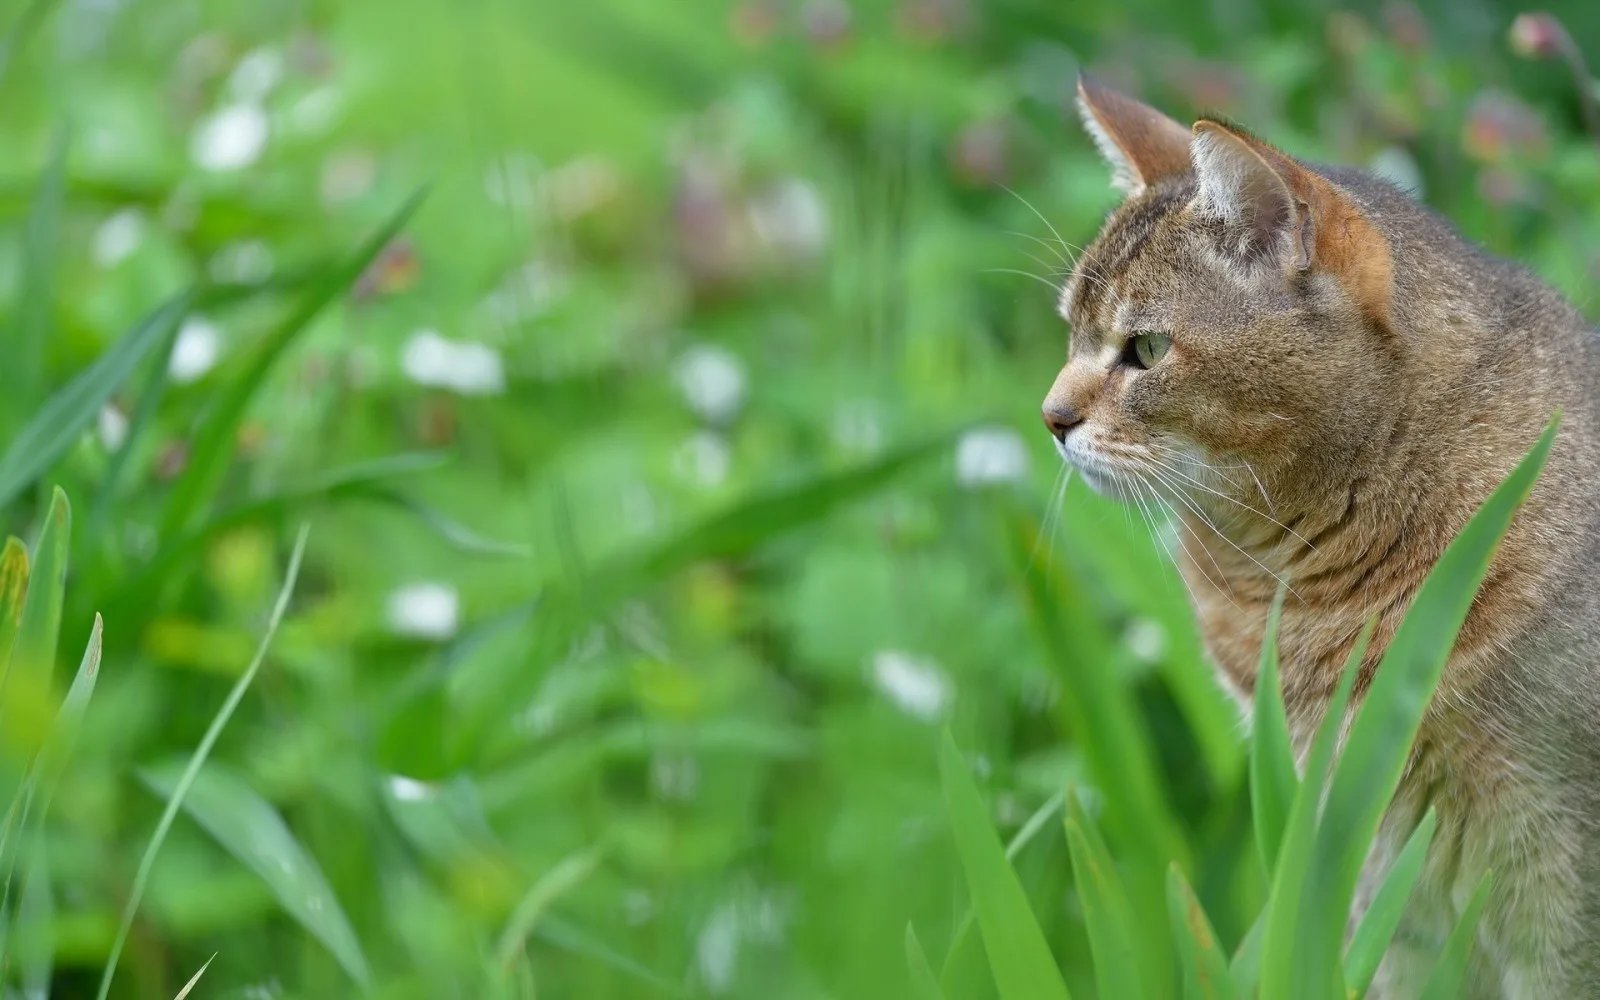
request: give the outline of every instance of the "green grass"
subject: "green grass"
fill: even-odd
[[[1507,4],[1425,9],[1422,43],[1398,15],[1330,14],[1297,4],[856,2],[845,26],[824,5],[606,0],[588,4],[128,0],[111,8],[44,1],[0,7],[0,664],[0,990],[112,996],[683,997],[1311,996],[1369,984],[1434,829],[1425,819],[1348,948],[1339,938],[1355,871],[1477,576],[1533,467],[1526,466],[1462,538],[1392,648],[1340,759],[1324,736],[1302,776],[1290,764],[1278,688],[1262,684],[1251,742],[1203,658],[1183,588],[1161,547],[1127,512],[1063,481],[1034,411],[1061,359],[1066,333],[1053,311],[1054,234],[1086,244],[1114,198],[1067,105],[1078,64],[1091,61],[1180,115],[1217,107],[1304,156],[1413,170],[1431,206],[1584,300],[1600,238],[1600,168],[1563,69],[1506,52]],[[239,170],[208,169],[194,155],[214,114],[259,106],[267,139]],[[491,349],[501,369],[475,392],[438,383],[449,363],[405,364],[422,331]],[[211,328],[216,363],[194,378],[168,366]],[[1448,946],[1431,990],[1447,996],[1471,940],[1465,929]],[[1561,11],[1576,39],[1598,37],[1592,4]],[[1484,112],[1508,94],[1540,136]]]

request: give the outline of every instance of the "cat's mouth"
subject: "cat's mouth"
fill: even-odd
[[[1065,440],[1058,438],[1053,439],[1062,458],[1073,467],[1090,487],[1100,495],[1120,500],[1126,498],[1133,479],[1129,472],[1119,468],[1116,462],[1098,453],[1093,447],[1082,440],[1083,434],[1068,434]]]

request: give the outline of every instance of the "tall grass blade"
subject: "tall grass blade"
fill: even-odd
[[[195,750],[172,792],[139,865],[101,979],[97,995],[100,1000],[107,998],[121,954],[156,858],[188,791],[226,725],[260,670],[268,648],[284,615],[298,575],[308,530],[302,526],[297,538],[264,634],[249,665],[230,691]]]
[[[27,735],[34,747],[42,737],[61,625],[71,528],[71,509],[64,492],[56,486],[32,557],[27,589],[10,661],[4,674],[0,676],[0,693],[7,696],[7,723],[30,730]],[[20,696],[21,706],[13,706],[9,701]]]
[[[1469,609],[1503,535],[1536,480],[1554,442],[1560,418],[1549,423],[1535,445],[1488,498],[1444,552],[1418,592],[1381,661],[1333,775],[1315,845],[1307,870],[1306,917],[1301,929],[1298,963],[1305,975],[1322,976],[1339,965],[1342,935],[1362,865],[1398,784],[1423,717]]]
[[[261,878],[286,911],[333,955],[354,981],[365,984],[370,980],[370,970],[352,927],[317,862],[297,840],[277,810],[250,787],[245,778],[215,763],[198,770],[180,800],[185,811],[228,852]],[[169,802],[177,796],[186,771],[182,765],[176,762],[140,770],[142,783]]]
[[[1432,971],[1419,1000],[1455,1000],[1465,994],[1464,985],[1471,960],[1476,931],[1492,887],[1492,872],[1485,872],[1446,943],[1437,963]]]
[[[522,897],[507,920],[498,941],[496,953],[501,970],[509,970],[524,952],[527,940],[542,917],[559,898],[570,892],[589,877],[598,868],[604,853],[600,848],[589,848],[564,858],[537,879]]]
[[[196,986],[216,957],[214,952],[191,977],[175,996],[173,1000],[185,1000]]]
[[[29,577],[29,562],[26,547],[20,539],[13,536],[7,538],[0,554],[0,677],[4,676],[7,671],[21,621]]]
[[[1399,926],[1413,890],[1421,874],[1427,851],[1432,842],[1437,820],[1431,807],[1414,830],[1389,870],[1357,928],[1345,956],[1345,982],[1350,992],[1357,996],[1364,996]]]
[[[1231,1000],[1234,994],[1227,956],[1223,951],[1207,916],[1180,869],[1174,864],[1168,871],[1168,905],[1173,934],[1177,940],[1184,987],[1183,994],[1186,1000]],[[1120,995],[1102,993],[1107,998]]]
[[[1268,872],[1272,871],[1276,863],[1283,830],[1298,782],[1281,686],[1277,638],[1286,590],[1280,587],[1271,609],[1262,645],[1254,694],[1253,735],[1250,746],[1249,767],[1252,812],[1258,848]]]
[[[1070,795],[1065,828],[1079,897],[1087,930],[1099,995],[1103,997],[1125,997],[1131,1000],[1151,995],[1139,972],[1149,964],[1142,959],[1155,945],[1147,933],[1141,934],[1127,896],[1108,850],[1088,820],[1076,795]]]
[[[912,1000],[945,1000],[945,995],[915,932],[914,927],[908,922],[905,935],[905,948]]]
[[[10,389],[3,404],[8,408],[32,406],[38,387],[44,384],[46,345],[49,339],[53,317],[55,275],[65,191],[64,176],[68,141],[65,130],[58,130],[53,139],[50,156],[26,220],[22,251],[21,293],[15,318],[15,327],[7,341],[7,376]]]
[[[0,507],[7,505],[31,485],[73,445],[99,413],[105,403],[143,358],[173,329],[187,311],[193,294],[187,291],[167,301],[129,331],[90,365],[54,394],[36,411],[0,457]]]
[[[1260,972],[1262,947],[1266,924],[1267,911],[1263,909],[1241,940],[1229,965],[1229,970],[1236,995],[1253,998],[1259,994]]]
[[[197,433],[190,450],[188,466],[167,500],[160,526],[160,537],[175,537],[192,526],[202,506],[210,500],[228,464],[239,425],[271,368],[297,337],[344,289],[353,284],[402,228],[424,198],[425,190],[416,191],[355,253],[311,285],[298,304],[263,339],[239,376],[227,384]]]
[[[1026,895],[1006,856],[981,797],[949,732],[942,739],[940,758],[941,779],[947,810],[995,982],[1002,1000],[1065,1000],[1070,997],[1041,929],[1031,911]]]
[[[1306,866],[1313,850],[1324,789],[1356,679],[1371,639],[1374,623],[1369,621],[1357,638],[1344,666],[1338,687],[1330,699],[1308,753],[1304,777],[1291,805],[1266,909],[1262,917],[1259,959],[1261,997],[1298,995],[1289,991],[1297,973],[1296,958],[1297,935],[1305,923],[1301,909],[1307,881]],[[1339,992],[1333,980],[1333,971],[1318,990],[1300,995],[1310,998]]]

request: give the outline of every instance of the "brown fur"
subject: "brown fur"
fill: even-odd
[[[1401,192],[1361,171],[1309,166],[1222,122],[1202,121],[1182,141],[1195,166],[1171,170],[1176,132],[1148,125],[1153,108],[1103,97],[1082,103],[1090,118],[1138,105],[1139,135],[1163,137],[1164,149],[1117,142],[1107,155],[1146,183],[1112,214],[1062,292],[1062,311],[1073,327],[1069,358],[1046,398],[1046,411],[1082,420],[1057,443],[1096,488],[1171,509],[1181,533],[1177,555],[1209,652],[1236,693],[1249,695],[1268,609],[1281,579],[1290,589],[1280,629],[1286,700],[1299,742],[1316,726],[1351,644],[1369,616],[1378,624],[1364,669],[1368,678],[1418,587],[1452,537],[1530,446],[1554,410],[1565,410],[1565,425],[1542,479],[1513,523],[1461,634],[1371,867],[1379,872],[1422,811],[1435,806],[1441,823],[1425,876],[1400,937],[1386,960],[1374,995],[1411,997],[1481,871],[1494,868],[1498,887],[1483,924],[1473,996],[1600,996],[1600,588],[1593,586],[1600,554],[1600,360],[1594,331],[1559,295],[1515,265],[1487,256]],[[1170,334],[1171,353],[1146,372],[1116,362],[1128,337],[1146,330]],[[1125,134],[1116,121],[1094,121],[1105,135]]]

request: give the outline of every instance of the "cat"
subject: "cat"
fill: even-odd
[[[1298,746],[1309,740],[1363,623],[1377,620],[1358,695],[1420,584],[1450,540],[1529,448],[1557,409],[1565,416],[1543,474],[1506,535],[1452,653],[1364,880],[1364,893],[1429,805],[1440,823],[1422,880],[1369,996],[1414,997],[1484,869],[1495,871],[1495,888],[1479,927],[1470,995],[1519,999],[1600,995],[1600,559],[1600,340],[1576,309],[1529,273],[1474,246],[1396,187],[1362,170],[1307,165],[1224,120],[1203,117],[1190,128],[1086,75],[1079,82],[1079,111],[1125,197],[1077,261],[1058,302],[1071,331],[1068,358],[1043,402],[1043,418],[1060,452],[1098,492],[1171,508],[1179,534],[1174,551],[1209,655],[1235,695],[1249,698],[1269,608],[1281,584],[1287,588],[1280,633],[1285,699]]]

